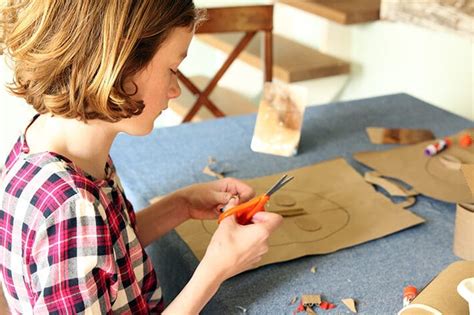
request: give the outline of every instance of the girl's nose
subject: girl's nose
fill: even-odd
[[[179,85],[177,77],[175,77],[172,81],[171,85],[168,92],[168,97],[169,99],[173,99],[179,97],[181,93],[181,89]]]

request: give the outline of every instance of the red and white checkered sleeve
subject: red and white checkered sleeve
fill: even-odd
[[[74,201],[69,201],[61,208],[54,211],[36,232],[28,266],[31,277],[31,287],[34,292],[35,301],[30,301],[33,306],[33,313],[76,313],[83,312],[95,314],[111,313],[111,297],[117,286],[117,275],[110,232],[106,223],[103,207],[95,205],[89,201],[76,197]]]

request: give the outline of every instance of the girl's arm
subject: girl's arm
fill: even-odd
[[[213,219],[217,219],[219,213],[218,209],[229,202],[233,196],[239,196],[239,200],[244,202],[254,196],[254,192],[252,188],[238,180],[231,178],[226,178],[220,180],[192,185],[181,189],[161,199],[157,202],[136,213],[136,233],[139,240],[143,247],[145,247],[185,221],[190,218],[200,220]]]
[[[139,240],[143,247],[145,247],[155,240],[159,238],[182,223],[190,218],[189,212],[186,206],[186,199],[182,191],[178,191],[169,195],[168,195],[140,211],[136,213],[136,227],[135,231]]]
[[[282,217],[274,213],[260,212],[255,215],[253,219],[253,224],[243,226],[237,223],[234,216],[230,216],[223,220],[214,234],[207,249],[206,253],[187,285],[166,309],[163,314],[198,314],[217,291],[222,282],[231,277],[237,274],[254,267],[261,258],[268,250],[268,237],[282,223]]]

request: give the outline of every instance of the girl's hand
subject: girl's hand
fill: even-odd
[[[223,281],[237,274],[252,268],[260,261],[262,256],[268,251],[268,239],[271,234],[282,222],[282,217],[275,213],[263,212],[259,212],[253,216],[252,220],[254,224],[244,225],[239,225],[236,221],[234,216],[229,216],[222,221],[213,236],[201,263],[203,268],[209,268],[218,275]]]
[[[220,213],[220,209],[230,201],[233,196],[237,196],[240,204],[252,198],[255,194],[252,188],[246,184],[234,178],[226,178],[210,182],[191,185],[179,191],[185,203],[185,207],[190,218],[195,219],[216,219]]]

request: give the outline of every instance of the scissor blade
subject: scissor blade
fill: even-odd
[[[273,186],[269,188],[267,192],[266,191],[265,195],[269,195],[267,194],[269,193],[274,189],[276,188],[274,187],[278,187],[278,186],[287,176],[287,174],[286,174],[282,176]]]
[[[277,191],[294,178],[295,177],[288,177],[288,175],[284,175],[272,188],[270,188],[266,194],[268,196],[270,196]]]

